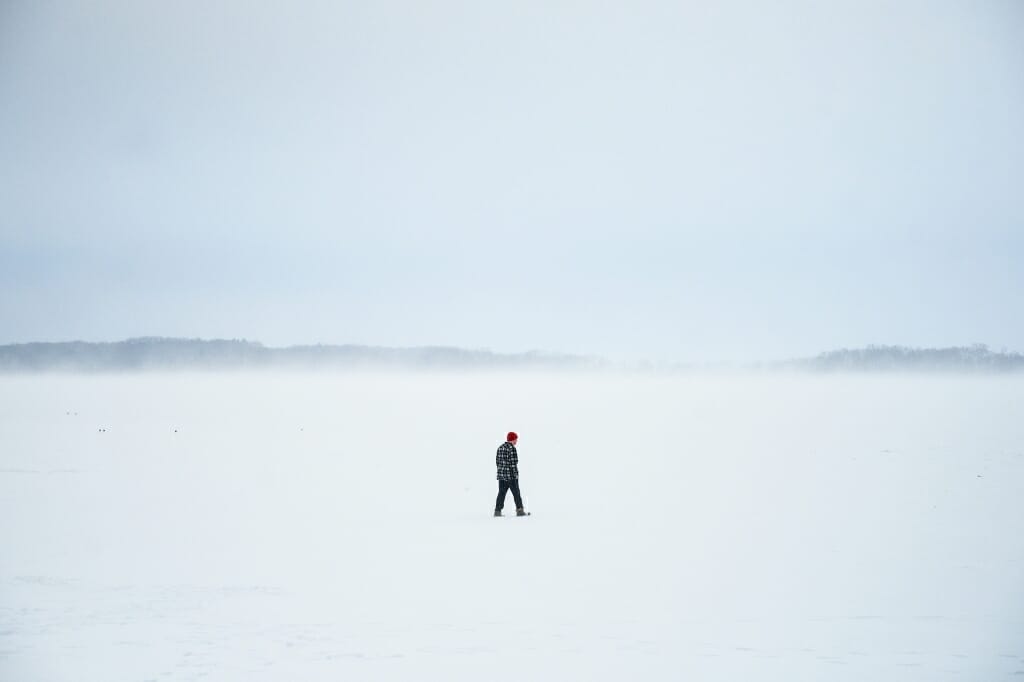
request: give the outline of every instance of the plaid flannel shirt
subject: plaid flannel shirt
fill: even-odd
[[[510,442],[504,442],[497,450],[496,454],[497,480],[518,480],[518,458],[515,446]]]

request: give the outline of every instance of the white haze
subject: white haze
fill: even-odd
[[[0,16],[0,343],[74,340],[111,341],[140,336],[248,338],[276,346],[317,343],[405,346],[444,345],[512,352],[540,349],[634,360],[701,362],[774,360],[875,343],[931,347],[979,343],[1024,350],[1024,317],[1016,313],[1024,286],[1024,191],[1024,5],[1017,0],[859,0],[556,2],[219,2],[3,1]]]
[[[869,681],[999,680],[1024,670],[1024,500],[1019,493],[1024,467],[1024,380],[1008,378],[701,375],[667,377],[611,375],[287,374],[283,373],[2,377],[0,392],[0,678],[25,682],[61,680],[511,680],[515,679]],[[493,519],[494,451],[509,428],[520,432],[521,483],[532,517]]]

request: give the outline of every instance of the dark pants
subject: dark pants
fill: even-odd
[[[503,509],[506,496],[508,491],[511,490],[514,498],[517,510],[523,508],[523,503],[521,497],[518,480],[499,480],[498,483],[499,488],[495,506],[495,511],[500,511]]]

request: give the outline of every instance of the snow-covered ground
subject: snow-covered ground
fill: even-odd
[[[0,679],[13,681],[272,680],[796,680],[905,681],[1022,679],[1024,669],[1024,380],[1007,378],[724,376],[345,374],[144,374],[146,375],[0,377]],[[492,519],[495,450],[509,429],[518,430],[522,488],[533,517]]]

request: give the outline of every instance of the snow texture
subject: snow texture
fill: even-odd
[[[1009,378],[903,377],[472,375],[269,374],[265,373],[5,377],[0,386],[0,679],[22,682],[180,680],[768,680],[909,681],[1021,679],[1024,671],[1024,380]],[[508,429],[518,431],[522,490],[532,517],[492,519],[495,449]]]

